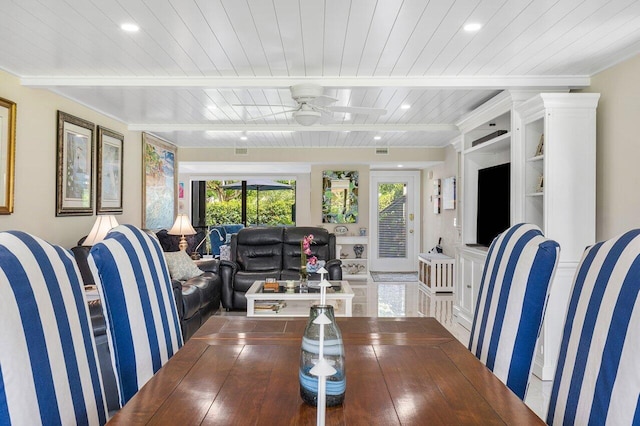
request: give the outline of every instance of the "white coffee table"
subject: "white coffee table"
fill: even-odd
[[[295,291],[291,292],[286,291],[284,281],[280,281],[280,292],[263,292],[264,281],[255,281],[245,294],[247,301],[247,317],[264,317],[285,316],[290,317],[309,316],[309,307],[320,302],[320,296],[319,289],[311,287],[308,292],[300,292],[297,281]],[[352,316],[352,302],[354,295],[348,281],[329,281],[333,284],[341,286],[339,290],[334,288],[328,289],[326,296],[327,304],[333,305],[335,316]],[[275,305],[277,310],[270,309]]]

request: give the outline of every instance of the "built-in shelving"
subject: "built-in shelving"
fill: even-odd
[[[337,256],[341,259],[343,267],[343,279],[352,281],[367,280],[369,275],[369,260],[368,249],[369,243],[368,236],[336,236]],[[364,248],[361,258],[357,258],[353,248],[357,245],[362,245]],[[349,265],[362,265],[362,266],[357,273],[349,273]]]
[[[522,157],[514,163],[522,169],[524,198],[514,200],[521,203],[523,214],[518,220],[536,224],[542,229],[546,237],[554,240],[560,244],[560,257],[551,288],[534,364],[533,372],[544,380],[552,380],[559,349],[562,329],[575,270],[585,248],[595,242],[595,115],[599,94],[544,93],[535,96],[515,108],[521,131],[514,143],[522,146]],[[539,179],[543,179],[543,187],[539,188]]]

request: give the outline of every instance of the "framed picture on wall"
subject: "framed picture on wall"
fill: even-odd
[[[124,136],[121,134],[100,126],[98,126],[97,159],[97,198],[96,213],[122,214],[123,210],[123,148]]]
[[[456,190],[455,177],[444,178],[443,187],[443,209],[448,210],[455,209],[456,194]]]
[[[157,137],[147,133],[143,133],[143,209],[142,227],[149,229],[170,229],[176,217],[177,205],[177,197],[176,154],[177,150],[175,146]]]
[[[93,166],[94,136],[94,124],[88,121],[63,112],[58,110],[57,154],[56,195],[56,216],[68,216],[93,215]]]
[[[441,179],[433,179],[433,196],[440,196],[441,194]]]
[[[16,116],[16,103],[2,98],[0,98],[0,214],[9,214],[13,213],[14,187],[15,146]]]

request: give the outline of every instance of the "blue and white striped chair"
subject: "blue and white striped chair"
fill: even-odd
[[[22,232],[0,232],[0,425],[75,424],[103,425],[107,418],[97,357],[82,280],[71,252]]]
[[[502,381],[521,399],[525,398],[534,357],[536,343],[543,319],[550,285],[557,264],[560,248],[556,242],[545,238],[537,226],[529,224],[517,224],[500,234],[491,244],[486,260],[478,296],[470,338],[469,349]]]
[[[640,228],[604,242],[598,243],[586,250],[576,273],[563,333],[563,337],[552,389],[547,420],[548,424],[579,425],[640,425],[640,298]]]
[[[88,263],[94,275],[103,303],[103,308],[113,349],[112,358],[120,395],[120,401],[123,406],[168,360],[183,344],[182,336],[168,269],[158,239],[131,225],[120,225],[109,232],[104,240],[93,246],[88,257]]]

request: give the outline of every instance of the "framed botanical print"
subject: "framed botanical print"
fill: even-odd
[[[88,121],[63,112],[58,110],[57,156],[56,195],[56,216],[68,216],[93,215],[93,174],[94,124]]]
[[[98,137],[97,146],[97,196],[96,213],[122,214],[123,210],[123,149],[124,135],[98,125],[97,132]]]
[[[157,137],[147,133],[143,133],[143,214],[142,227],[149,229],[170,229],[176,217],[177,205],[177,197],[176,154],[177,150],[175,146]]]
[[[16,112],[16,103],[2,98],[0,98],[0,214],[11,214],[13,211],[14,189],[15,146]]]

